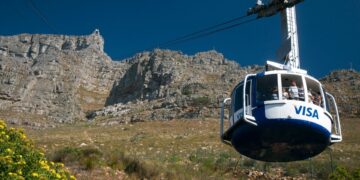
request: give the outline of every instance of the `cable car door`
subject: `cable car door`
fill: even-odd
[[[340,120],[336,102],[334,96],[327,92],[325,92],[326,103],[326,107],[327,111],[331,114],[329,116],[333,123],[334,131],[335,132],[331,134],[330,143],[341,142],[342,141],[342,137]]]
[[[245,103],[246,111],[246,115],[252,116],[252,93],[251,89],[252,85],[252,80],[248,80],[246,83],[245,92]]]
[[[256,120],[252,113],[252,96],[253,92],[252,91],[252,87],[253,83],[252,78],[248,78],[251,76],[255,76],[253,75],[247,75],[245,78],[245,82],[243,100],[244,98],[244,120],[249,123],[255,125],[257,125]]]

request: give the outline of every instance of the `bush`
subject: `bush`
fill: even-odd
[[[211,102],[209,97],[205,96],[200,96],[202,97],[193,98],[193,102],[194,106],[205,107],[203,106],[208,106],[210,103]]]
[[[59,163],[49,162],[45,157],[44,153],[35,148],[31,141],[29,140],[21,129],[8,128],[4,122],[5,121],[0,120],[0,179],[75,179],[75,177],[70,175],[68,171],[65,169],[63,164]]]
[[[159,177],[160,173],[157,168],[157,167],[150,165],[144,162],[142,162],[138,159],[134,157],[127,155],[123,152],[119,150],[112,152],[108,155],[107,156],[107,160],[106,158],[107,165],[113,168],[124,170],[127,174],[137,177],[139,179],[153,179],[157,177]]]
[[[340,166],[338,166],[335,170],[334,172],[329,175],[329,179],[336,180],[355,180],[360,179],[360,169],[357,169],[351,172],[344,167]]]
[[[102,161],[102,154],[98,149],[90,147],[76,148],[78,147],[65,147],[65,148],[55,151],[51,159],[55,162],[60,162],[66,164],[73,164],[80,165],[83,169],[90,170],[101,165]]]
[[[182,94],[188,96],[192,94],[193,93],[191,87],[189,86],[185,86],[182,90]]]

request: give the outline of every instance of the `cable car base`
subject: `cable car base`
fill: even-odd
[[[223,134],[222,138],[227,144],[231,145],[241,154],[253,159],[269,162],[285,162],[302,160],[310,158],[322,152],[330,145],[329,140],[330,135],[325,128],[297,120],[291,121],[278,119],[280,120],[269,120],[265,123],[260,123],[256,126],[249,124],[244,121],[240,121]]]

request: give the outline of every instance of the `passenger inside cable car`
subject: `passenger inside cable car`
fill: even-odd
[[[291,100],[307,102],[311,103],[324,108],[323,99],[323,95],[321,85],[318,81],[312,78],[303,75],[283,73],[277,74],[272,74],[256,78],[256,103],[257,105],[261,104],[265,101],[282,100]],[[278,77],[282,81],[278,82]],[[243,89],[239,86],[238,90]],[[239,102],[240,102],[241,97],[238,98]]]

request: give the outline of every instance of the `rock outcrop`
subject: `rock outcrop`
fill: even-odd
[[[124,76],[115,82],[106,103],[107,107],[95,114],[109,115],[113,117],[116,112],[109,111],[109,107],[118,104],[126,104],[129,110],[126,116],[121,116],[129,121],[139,121],[147,119],[165,120],[177,118],[213,117],[219,115],[219,103],[224,97],[229,95],[230,91],[245,74],[263,69],[257,66],[243,68],[235,62],[225,59],[222,54],[212,51],[199,53],[192,56],[185,55],[180,52],[167,50],[161,50],[157,49],[152,52],[148,52],[140,53],[126,61],[131,65]]]
[[[16,118],[25,119],[33,117],[44,119],[50,119],[60,122],[70,122],[84,117],[84,112],[91,110],[102,108],[109,93],[112,83],[117,75],[122,73],[115,69],[121,69],[123,63],[115,63],[104,53],[103,48],[104,41],[98,30],[87,36],[40,35],[35,35],[23,34],[16,36],[0,37],[0,111],[3,116],[15,116]]]

